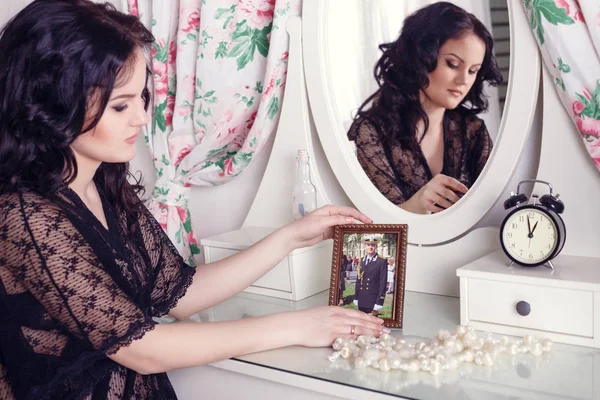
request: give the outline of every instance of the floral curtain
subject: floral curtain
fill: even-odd
[[[277,126],[287,73],[288,41],[285,25],[287,17],[300,14],[300,0],[127,0],[128,12],[139,17],[145,25],[151,29],[156,39],[152,54],[154,101],[151,121],[146,130],[145,138],[153,160],[158,179],[148,206],[178,250],[191,266],[198,263],[199,248],[194,237],[188,204],[191,187],[195,185],[218,185],[226,183],[241,173],[261,150]]]
[[[544,62],[548,70],[553,77],[561,102],[576,126],[589,154],[599,170],[600,168],[600,2],[596,0],[524,0],[523,5],[529,21],[541,51]]]

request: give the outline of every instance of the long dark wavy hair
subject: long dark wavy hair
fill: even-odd
[[[448,2],[438,2],[420,9],[405,19],[400,35],[396,41],[378,46],[383,53],[374,68],[374,75],[379,87],[359,108],[355,119],[368,119],[373,122],[386,142],[402,141],[409,145],[414,142],[418,121],[423,121],[426,133],[429,126],[429,120],[420,103],[420,91],[429,85],[428,74],[436,68],[439,49],[448,39],[461,39],[465,34],[473,33],[485,43],[486,49],[485,56],[472,87],[458,106],[457,111],[474,115],[488,110],[488,101],[483,93],[484,81],[496,87],[503,80],[493,53],[493,38],[484,25],[473,15],[461,8]]]
[[[129,77],[133,69],[135,49],[147,51],[154,40],[153,36],[136,17],[120,13],[109,3],[99,4],[86,0],[35,0],[5,25],[0,34],[0,194],[25,190],[34,191],[51,199],[76,178],[78,170],[74,154],[70,146],[79,135],[93,129],[98,123],[107,105],[112,90]],[[102,163],[93,178],[118,211],[125,211],[129,217],[137,214],[141,205],[138,195],[143,188],[135,178],[131,184],[126,179],[131,176],[128,163]],[[89,108],[91,103],[99,104],[98,111],[91,117]],[[149,91],[146,87],[143,95],[147,109],[150,100]]]

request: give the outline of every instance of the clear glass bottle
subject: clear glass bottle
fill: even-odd
[[[296,182],[293,188],[292,197],[292,203],[294,219],[297,219],[311,212],[317,208],[316,189],[310,179],[310,160],[307,150],[298,150],[296,169]]]

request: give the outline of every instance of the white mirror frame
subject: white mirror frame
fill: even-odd
[[[470,191],[454,206],[439,213],[428,215],[421,215],[408,212],[396,206],[385,198],[370,181],[352,152],[334,99],[330,76],[329,44],[327,36],[329,17],[343,13],[344,1],[320,0],[303,1],[303,59],[309,100],[317,131],[329,162],[339,182],[355,207],[373,219],[375,223],[409,223],[408,242],[412,244],[433,245],[451,241],[465,234],[481,220],[498,199],[507,197],[505,191],[516,168],[531,127],[536,106],[540,81],[541,64],[538,48],[519,0],[507,0],[509,12],[511,57],[510,74],[505,107],[494,148],[489,161]]]

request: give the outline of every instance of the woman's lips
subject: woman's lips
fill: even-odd
[[[128,143],[131,144],[135,143],[139,134],[139,132],[124,140]]]

